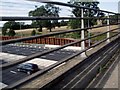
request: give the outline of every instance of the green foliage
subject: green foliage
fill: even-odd
[[[80,26],[80,20],[74,20],[76,19],[72,20],[69,20],[68,26],[71,26],[69,27],[73,29],[80,28],[81,24]]]
[[[106,38],[106,34],[102,34],[104,35],[101,35],[91,39],[93,42],[101,41],[102,40]],[[95,35],[94,33],[93,35]]]
[[[71,38],[76,39],[80,39],[81,35],[80,32],[71,32],[73,33],[61,34],[60,37],[65,38]]]
[[[81,37],[81,33],[79,32],[76,32],[72,33],[70,37],[75,39],[79,39]]]
[[[60,26],[67,26],[68,25],[68,21],[61,20],[63,21],[60,22]]]
[[[32,36],[35,36],[36,35],[36,31],[34,29],[31,33]]]
[[[9,36],[15,36],[15,34],[16,34],[14,30],[10,29],[8,33]]]
[[[14,23],[14,21],[9,21],[7,22],[3,25],[4,30],[5,29],[7,29],[10,28],[8,29],[12,28],[12,26]]]
[[[69,0],[71,1],[67,3],[69,3],[77,6],[82,6],[91,8],[96,9],[100,10],[99,9],[98,5],[99,3],[100,2],[93,0],[76,0],[78,1],[74,0]],[[99,17],[103,17],[104,15],[104,13],[99,12],[101,11],[92,10],[84,9],[84,17],[94,17],[98,16]],[[73,13],[75,17],[81,17],[81,8],[72,8],[72,13]],[[89,23],[88,25],[88,20],[85,20],[85,27],[92,26],[96,23],[96,20],[95,19],[91,19],[90,18]]]
[[[60,8],[55,6],[52,4],[46,4],[45,6],[43,5],[38,8],[37,8],[34,10],[29,12],[29,16],[37,16],[40,17],[38,16],[47,17],[59,17],[59,14],[58,14],[60,10]],[[42,31],[42,28],[45,27],[49,29],[50,29],[50,32],[53,25],[50,25],[55,22],[55,23],[59,21],[55,20],[54,21],[48,20],[34,20],[33,22],[32,20],[32,25],[39,28],[39,31]]]
[[[11,30],[11,29],[14,30],[22,29],[26,29],[32,27],[29,25],[24,25],[24,22],[17,22],[13,21],[9,21],[5,23],[2,28],[2,35],[7,35],[7,31],[8,29]]]
[[[118,23],[118,20],[116,20],[118,17],[118,15],[110,15],[110,18],[114,18],[110,20],[110,24],[114,24]]]
[[[8,29],[14,29],[12,30],[20,29],[20,23],[18,22],[13,21],[9,21],[5,23],[3,27],[3,28]]]
[[[10,36],[14,36],[15,34],[16,33],[12,30],[18,29],[16,28],[20,27],[19,22],[11,21],[9,21],[5,23],[2,28],[2,35],[7,35],[7,29],[11,30],[8,32],[9,37]]]
[[[4,37],[7,33],[7,29],[4,27],[2,27],[2,35],[4,35]]]

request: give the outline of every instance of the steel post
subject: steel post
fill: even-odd
[[[84,30],[81,30],[81,40],[85,38],[85,34]],[[82,41],[81,44],[81,50],[84,50],[85,48],[85,41]],[[84,27],[84,19],[81,19],[81,29],[85,28]],[[84,12],[83,11],[84,9],[82,7],[81,12],[81,18],[85,17],[84,16]],[[82,57],[86,57],[85,52],[81,54]]]
[[[109,14],[108,12],[108,16],[106,17],[108,17],[107,21],[107,25],[110,25]],[[110,32],[107,33],[107,38],[111,37],[110,36]],[[107,26],[107,31],[110,31],[110,26]],[[107,42],[108,44],[110,41],[110,39],[108,39]]]

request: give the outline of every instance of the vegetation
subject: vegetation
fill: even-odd
[[[18,26],[19,24],[17,22],[13,21],[10,21],[6,22],[2,28],[2,35],[4,35],[4,36],[8,34],[10,36],[14,36],[15,35],[15,31],[14,31]],[[6,30],[10,29],[9,30],[9,31]],[[7,32],[8,32],[8,33],[7,34]]]
[[[33,35],[32,36],[37,34],[41,34],[43,26],[44,27],[45,27],[50,30],[51,33],[51,29],[56,27],[56,26],[60,27],[61,26],[67,26],[65,25],[71,26],[69,27],[73,29],[80,28],[81,28],[81,20],[74,20],[76,19],[67,21],[62,20],[61,22],[58,22],[58,20],[33,20],[31,25],[25,25],[25,23],[22,23],[13,21],[9,21],[5,23],[2,29],[2,34],[5,35],[13,36],[15,35],[15,31],[13,30],[21,29],[32,28],[32,27],[36,28],[36,30],[31,31],[33,32],[29,32],[29,35]],[[46,17],[59,17],[59,14],[60,8],[55,6],[51,4],[45,4],[47,5],[43,5],[39,7],[36,7],[36,9],[32,11],[29,12],[29,16]],[[89,7],[94,9],[98,9],[99,10],[98,4],[99,4],[99,2],[94,0],[87,0],[87,2],[84,1],[86,0],[77,0],[80,2],[76,2],[76,0],[70,0],[70,2],[68,2],[68,3],[79,6]],[[103,17],[104,15],[104,13],[100,12],[100,10],[99,12],[95,10],[92,10],[84,9],[84,16],[87,17]],[[68,37],[73,38],[75,39],[80,38],[80,32],[72,32],[74,33],[65,34],[61,35],[66,38]],[[72,8],[72,12],[75,17],[81,17],[81,8]],[[85,20],[85,27],[91,26],[95,25],[97,21],[94,19],[90,19],[88,24],[88,20]],[[115,17],[116,19],[116,16],[109,16],[111,17]],[[114,21],[111,21],[111,23],[114,23]],[[40,32],[36,32],[37,29],[39,31]],[[85,34],[86,35],[87,35],[86,31]],[[106,21],[103,22],[106,23]],[[9,31],[6,30],[10,29],[9,30]],[[99,40],[101,38],[100,36]]]
[[[99,3],[100,2],[93,0],[86,0],[88,1],[82,0],[77,0],[79,1],[73,0],[69,0],[71,1],[67,3],[69,3],[77,6],[82,6],[91,8],[96,9],[100,10],[99,9],[98,5]],[[84,17],[103,17],[104,15],[105,14],[99,11],[93,10],[84,9],[83,13],[84,11]],[[81,20],[75,19],[77,20],[73,19],[75,20],[69,20],[68,26],[73,29],[80,28],[81,28]],[[86,27],[90,27],[96,24],[97,22],[98,21],[94,19],[90,19],[88,20],[84,20],[84,26]],[[72,8],[72,14],[73,12],[72,18],[74,14],[75,17],[81,17],[81,8],[74,8],[76,7]],[[74,36],[76,38],[80,38],[80,32],[75,32],[77,33],[73,33],[72,36]],[[85,31],[86,35],[87,35],[87,34]]]
[[[2,29],[2,35],[6,36],[5,35],[7,34],[7,30],[4,26]]]
[[[96,9],[100,10],[99,9],[98,5],[99,3],[100,2],[93,0],[86,0],[88,1],[82,0],[78,0],[76,3],[76,0],[69,0],[71,1],[67,3],[69,3],[77,6],[82,6],[91,8]],[[103,17],[104,15],[104,13],[103,13],[99,11],[99,12],[95,10],[92,10],[84,9],[84,16],[87,17],[97,17],[95,16],[99,17]],[[70,20],[69,26],[70,24],[71,28],[80,28],[81,24],[80,26],[80,21],[78,24],[78,20]],[[81,8],[74,8],[72,9],[72,13],[73,13],[75,17],[81,17]],[[84,23],[85,27],[86,27],[95,25],[97,20],[93,19],[90,19],[88,24],[88,20],[85,20],[85,25]]]
[[[4,35],[4,36],[8,34],[7,32],[9,31],[7,30],[11,30],[13,31],[12,32],[14,32],[13,30],[18,30],[23,29],[31,28],[31,25],[23,25],[26,23],[22,22],[17,22],[13,21],[9,21],[5,23],[2,28],[2,35]],[[10,32],[12,31],[8,32],[10,33],[12,33]]]
[[[34,29],[31,33],[32,36],[35,36],[36,35],[36,31]]]
[[[79,24],[81,23],[80,20],[74,20],[76,19],[72,20],[69,20],[68,26],[73,29],[80,28],[81,25]]]
[[[118,17],[118,15],[110,15],[110,18],[114,18],[110,20],[110,24],[114,24],[118,23],[118,21],[114,19],[117,19]]]
[[[15,36],[16,33],[15,32],[13,29],[10,29],[8,33],[9,36]]]
[[[60,8],[55,6],[52,4],[46,4],[45,6],[43,5],[38,8],[37,8],[34,10],[29,12],[29,16],[37,16],[40,17],[38,16],[47,17],[59,17],[59,14]],[[42,32],[42,28],[45,27],[49,29],[51,33],[51,29],[57,25],[58,25],[58,21],[56,20],[33,20],[32,23],[32,25],[35,27],[40,29],[37,30]]]

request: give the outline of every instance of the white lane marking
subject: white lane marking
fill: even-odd
[[[7,87],[9,85],[3,84],[5,83],[0,82],[0,90],[3,88]]]
[[[67,47],[66,47],[63,49],[60,50],[72,50],[77,51],[81,51],[81,47],[69,46]],[[52,48],[56,48],[61,46],[59,45],[50,45],[46,44],[45,47]]]
[[[56,55],[51,53],[50,53],[49,55]]]
[[[10,71],[11,73],[16,74],[18,72],[12,71]]]
[[[40,69],[42,69],[51,65],[57,62],[57,61],[45,59],[38,58],[34,58],[36,59],[33,59],[29,61],[25,62],[26,63],[32,63],[37,64]]]

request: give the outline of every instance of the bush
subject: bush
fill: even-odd
[[[31,33],[32,36],[35,36],[36,32],[34,29]]]
[[[16,34],[14,30],[10,29],[8,33],[9,36],[15,36],[15,34]]]

